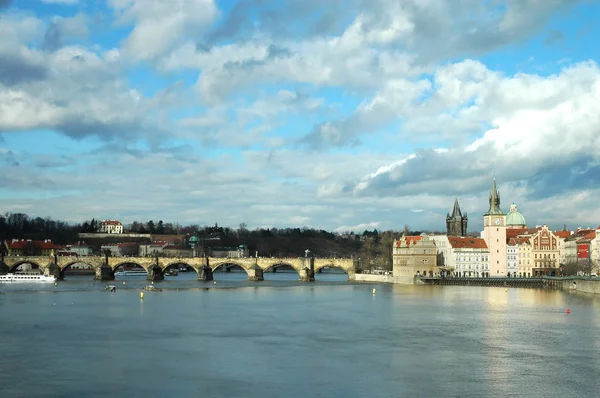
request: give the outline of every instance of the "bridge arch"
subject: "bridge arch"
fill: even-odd
[[[85,259],[78,259],[76,260],[68,261],[68,262],[64,264],[60,264],[60,279],[64,279],[66,273],[68,269],[72,268],[72,266],[79,263],[87,265],[91,267],[91,269],[95,270],[96,269],[98,265],[92,261],[88,261]]]
[[[124,261],[118,262],[110,266],[112,267],[113,272],[117,270],[118,268],[128,264],[137,266],[147,271],[148,269],[148,265],[145,265],[138,262],[134,260],[128,260]]]
[[[24,259],[20,261],[17,261],[9,265],[7,264],[9,269],[9,273],[14,273],[19,266],[25,264],[30,264],[32,265],[32,269],[38,269],[42,270],[44,268],[39,262],[26,259]]]
[[[196,268],[189,263],[185,261],[181,260],[177,261],[173,261],[165,265],[161,272],[164,276],[167,272],[167,271],[171,269],[175,269],[179,270],[179,266],[183,265],[187,267],[188,271],[191,268],[194,272],[198,272]]]
[[[224,261],[215,261],[210,263],[210,268],[212,269],[213,273],[217,272],[218,269],[221,268],[228,272],[234,267],[238,267],[242,269],[248,274],[248,270],[245,264],[242,263],[234,260],[226,260]]]
[[[299,270],[290,262],[282,261],[278,261],[276,262],[270,263],[262,268],[265,273],[269,272],[271,270],[277,269],[281,267],[288,267],[292,269],[297,273],[299,273]]]

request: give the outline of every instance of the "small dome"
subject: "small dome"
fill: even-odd
[[[506,219],[506,224],[507,226],[511,226],[526,227],[526,223],[525,219],[522,214],[518,212],[517,207],[514,203],[510,206],[510,209]]]
[[[196,236],[192,236],[191,238],[190,236],[189,242],[192,243],[197,243],[201,240]]]

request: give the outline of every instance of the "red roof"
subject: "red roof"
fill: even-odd
[[[106,225],[121,225],[123,224],[119,221],[115,220],[103,220],[101,224]]]
[[[514,246],[518,244],[530,244],[530,242],[529,237],[514,237],[516,238],[511,238],[508,240],[508,244],[512,246]]]
[[[13,250],[24,249],[27,247],[34,246],[40,249],[57,249],[58,246],[49,241],[39,241],[21,240],[19,241],[15,241],[7,242],[8,248]]]
[[[396,241],[396,247],[400,247],[404,246],[408,247],[412,244],[417,244],[415,243],[419,241],[423,238],[420,236],[405,236]]]
[[[556,231],[555,230],[554,235],[560,238],[567,238],[571,236],[571,232],[566,230],[562,230],[560,231]]]
[[[487,245],[484,239],[480,238],[470,237],[448,236],[448,239],[452,248],[474,248],[487,249]]]

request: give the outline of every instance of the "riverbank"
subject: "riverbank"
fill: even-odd
[[[384,275],[362,274],[356,274],[355,276],[355,280],[353,281],[359,282],[382,283],[393,283],[393,277],[390,273],[390,275]]]

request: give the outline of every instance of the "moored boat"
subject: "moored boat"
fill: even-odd
[[[147,275],[147,271],[143,270],[122,270],[124,271],[119,271],[115,272],[114,276],[126,276],[141,275],[145,276]]]
[[[0,275],[0,282],[19,283],[52,283],[56,282],[56,276],[48,276],[39,274],[23,273],[24,274],[16,273],[17,274],[8,273],[10,274]]]

